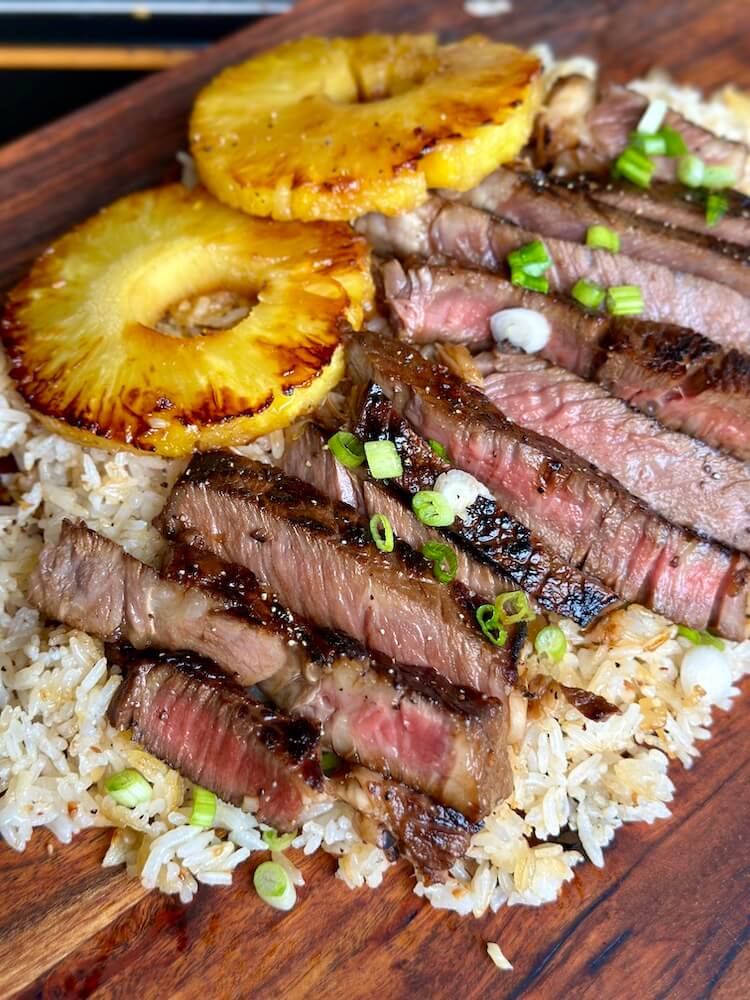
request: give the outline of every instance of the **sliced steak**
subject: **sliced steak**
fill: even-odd
[[[459,201],[498,216],[526,230],[573,243],[585,243],[588,227],[601,224],[620,236],[620,249],[623,254],[727,285],[744,295],[750,295],[750,248],[722,241],[714,237],[658,222],[597,200],[591,195],[585,182],[552,180],[542,172],[526,173],[500,168],[475,187],[456,197]]]
[[[244,685],[251,685],[301,657],[301,651],[290,644],[284,623],[248,618],[246,612],[237,614],[237,598],[229,594],[208,594],[168,579],[124,552],[120,546],[80,524],[64,523],[59,541],[45,546],[30,580],[29,602],[49,617],[110,642],[126,641],[139,649],[148,646],[171,650],[187,650],[213,660]]]
[[[511,583],[495,589],[494,594],[513,588],[523,589],[540,608],[570,618],[585,627],[606,611],[613,610],[619,603],[617,596],[608,588],[558,559],[534,537],[526,526],[502,510],[494,499],[480,496],[469,508],[464,518],[457,518],[451,527],[442,533],[455,544],[457,553],[465,549]],[[358,434],[365,440],[384,439],[393,441],[402,458],[405,473],[394,483],[409,497],[423,489],[432,489],[436,479],[450,468],[396,412],[384,392],[378,386],[372,385],[362,409],[357,427]]]
[[[367,334],[349,340],[349,369],[354,380],[379,384],[397,410],[423,437],[436,439],[447,449],[455,465],[480,479],[492,490],[501,506],[532,530],[560,558],[598,578],[627,600],[644,603],[675,621],[699,628],[710,626],[729,638],[743,637],[749,575],[747,558],[701,539],[646,509],[633,497],[555,442],[520,428],[502,416],[482,393],[422,358],[413,348]]]
[[[531,355],[495,353],[494,370],[485,377],[485,393],[503,414],[518,425],[555,440],[611,477],[666,518],[743,551],[750,551],[750,470],[746,465],[684,435],[661,427],[655,420],[635,411],[601,386]]]
[[[429,562],[401,541],[391,553],[380,552],[374,544],[367,522],[348,506],[330,501],[308,484],[253,461],[229,454],[210,453],[196,456],[171,493],[159,523],[169,539],[194,542],[209,549],[225,561],[247,567],[266,583],[287,607],[319,626],[341,630],[386,656],[418,666],[432,666],[450,680],[502,698],[516,678],[516,659],[525,635],[523,628],[513,632],[505,648],[495,648],[483,637],[475,618],[476,603],[461,584],[441,585],[434,579]]]
[[[325,801],[318,752],[320,728],[301,718],[292,718],[250,697],[243,688],[227,677],[210,661],[185,653],[131,652],[126,658],[126,675],[109,709],[110,722],[119,730],[132,730],[135,740],[191,781],[212,790],[222,798],[239,805],[247,795],[258,800],[258,819],[280,830],[292,830],[303,820],[306,810]]]

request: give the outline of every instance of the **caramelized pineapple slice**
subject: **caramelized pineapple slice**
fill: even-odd
[[[351,220],[371,210],[393,215],[412,210],[427,198],[428,188],[445,187],[464,191],[517,154],[528,138],[540,95],[540,65],[535,56],[509,45],[491,43],[478,36],[441,48],[433,36],[371,36],[352,39],[308,38],[288,43],[223,72],[199,94],[191,118],[191,145],[203,182],[223,201],[255,215],[277,218]]]
[[[10,294],[1,328],[12,377],[23,398],[52,429],[87,445],[139,448],[167,456],[241,444],[284,425],[317,405],[342,376],[343,364],[342,334],[349,325],[359,328],[372,293],[367,246],[344,225],[323,222],[310,225],[254,219],[219,204],[207,193],[173,185],[124,197],[60,239],[36,260],[29,276]],[[212,296],[227,313],[228,329],[210,306]],[[191,315],[190,323],[180,325],[183,312]]]

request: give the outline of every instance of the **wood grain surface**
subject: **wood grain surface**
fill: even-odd
[[[692,770],[672,769],[678,790],[672,820],[621,830],[603,872],[584,864],[557,904],[538,909],[514,908],[477,921],[431,910],[411,893],[413,880],[402,865],[390,870],[380,891],[350,891],[332,877],[334,862],[328,857],[302,860],[307,885],[294,912],[280,916],[253,897],[249,865],[242,867],[230,889],[201,889],[190,907],[142,889],[119,872],[100,868],[109,833],[94,830],[68,847],[39,832],[23,856],[0,846],[0,996],[38,997],[339,998],[479,998],[690,1000],[706,997],[736,1000],[750,996],[748,917],[750,906],[750,692],[746,692],[730,715],[720,714],[713,738]],[[186,117],[195,91],[221,67],[257,50],[303,33],[357,33],[370,30],[439,30],[448,38],[479,29],[497,38],[521,42],[550,41],[559,55],[584,52],[600,59],[608,76],[624,81],[658,63],[681,79],[712,87],[732,81],[750,88],[750,2],[746,0],[628,0],[515,0],[513,14],[479,21],[466,15],[461,2],[302,0],[292,13],[263,21],[169,72],[148,79],[0,150],[0,287],[7,287],[51,237],[117,196],[175,173],[174,151],[185,147]],[[499,973],[487,958],[483,942],[497,940],[515,965],[512,973]]]

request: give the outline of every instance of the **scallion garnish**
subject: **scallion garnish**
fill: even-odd
[[[608,250],[616,254],[620,249],[620,238],[618,233],[602,225],[594,225],[587,228],[586,239],[586,245],[592,248]]]
[[[449,545],[435,541],[427,541],[422,548],[422,555],[433,563],[433,574],[438,581],[445,584],[449,583],[455,578],[457,570],[457,557],[455,552]]]
[[[324,774],[328,776],[336,772],[341,766],[343,762],[341,758],[332,750],[328,749],[323,749],[320,753],[320,764]]]
[[[687,639],[692,643],[696,645],[708,645],[713,646],[722,651],[725,649],[725,643],[719,638],[704,630],[696,630],[682,625],[677,626],[677,633],[682,637]]]
[[[431,438],[427,440],[432,451],[442,459],[447,462],[450,462],[450,458],[446,449],[440,442]]]
[[[644,303],[641,287],[634,285],[623,285],[608,287],[606,298],[606,305],[609,313],[616,316],[637,315],[643,313]]]
[[[650,186],[652,176],[656,165],[643,153],[628,146],[620,155],[614,163],[612,173],[615,178],[623,177],[640,187],[646,188]]]
[[[723,165],[705,165],[702,182],[703,186],[709,189],[714,190],[733,187],[737,182],[735,173],[730,167]]]
[[[215,818],[217,802],[217,796],[212,792],[196,785],[193,789],[193,806],[190,818],[190,825],[202,827],[208,829],[213,825]]]
[[[493,604],[484,604],[477,608],[476,613],[476,619],[482,632],[489,641],[495,645],[500,647],[504,646],[507,639],[507,631],[503,626],[498,616],[497,607]]]
[[[455,517],[454,512],[450,504],[443,494],[436,491],[419,491],[412,497],[412,508],[419,521],[432,527],[446,527],[452,524]]]
[[[394,535],[392,527],[388,517],[379,513],[375,513],[371,518],[369,524],[371,536],[378,550],[384,552],[392,552],[394,548]]]
[[[338,431],[327,442],[329,449],[341,464],[349,468],[356,468],[364,462],[365,452],[363,445],[354,434],[344,431]]]
[[[575,284],[571,290],[571,296],[582,305],[587,308],[593,310],[598,308],[604,299],[606,294],[605,289],[593,282],[581,278]]]
[[[401,476],[403,472],[401,459],[394,443],[388,440],[381,441],[369,441],[364,444],[364,450],[370,472],[373,477],[377,479],[396,478]]]
[[[549,282],[547,278],[543,276],[535,276],[527,273],[519,269],[511,269],[511,280],[512,284],[537,292],[547,293],[549,290]]]
[[[656,98],[651,100],[636,127],[637,133],[651,134],[656,132],[660,129],[667,112],[667,104],[662,98]]]
[[[720,194],[715,192],[710,192],[707,197],[705,218],[706,222],[709,227],[716,225],[727,213],[729,206],[727,198]]]
[[[540,656],[545,655],[549,657],[552,662],[559,662],[564,655],[567,649],[567,642],[564,632],[556,625],[548,625],[541,629],[537,635],[534,642],[534,646],[536,653]]]
[[[506,626],[519,622],[531,622],[536,617],[529,604],[528,596],[521,590],[501,594],[496,598],[495,605],[500,622]]]
[[[629,140],[629,146],[636,149],[648,156],[665,155],[667,147],[666,139],[660,133],[648,134],[636,132],[631,134]]]
[[[511,252],[507,258],[511,271],[520,271],[529,276],[539,277],[552,266],[552,260],[544,243],[537,239]]]
[[[296,902],[296,892],[287,872],[281,864],[273,861],[267,861],[260,864],[255,870],[253,877],[254,885],[261,899],[272,907],[284,911],[290,910]]]
[[[699,187],[704,183],[705,168],[705,164],[697,155],[689,153],[679,158],[677,169],[677,175],[680,182],[686,186],[693,188]]]
[[[665,152],[666,157],[675,158],[685,155],[689,152],[688,148],[681,133],[665,124],[658,133],[664,139],[666,147]]]
[[[271,829],[262,832],[262,838],[271,851],[275,851],[282,852],[291,845],[297,835],[297,831],[292,832],[280,835],[275,830]]]
[[[105,781],[104,786],[108,794],[120,805],[131,808],[150,800],[152,796],[152,786],[139,772],[133,769],[126,769],[112,775]]]

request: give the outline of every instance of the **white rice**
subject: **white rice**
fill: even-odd
[[[200,884],[229,884],[235,868],[265,846],[249,800],[243,810],[220,802],[212,831],[189,826],[189,783],[108,725],[105,711],[120,681],[116,670],[108,671],[101,643],[73,629],[44,626],[24,598],[28,576],[43,542],[56,537],[63,517],[78,517],[140,558],[153,563],[163,543],[151,523],[183,463],[82,448],[44,430],[31,419],[1,372],[0,377],[0,454],[12,454],[21,472],[4,478],[13,500],[0,508],[0,834],[12,849],[23,850],[36,827],[45,826],[65,844],[81,829],[97,825],[115,828],[103,864],[123,865],[146,886],[190,900]],[[616,612],[585,637],[570,621],[560,621],[570,646],[562,662],[553,667],[526,649],[526,680],[547,677],[600,693],[622,710],[604,722],[590,722],[551,690],[538,701],[521,740],[511,749],[514,793],[489,816],[445,885],[416,885],[414,891],[435,906],[477,916],[505,905],[538,905],[555,900],[585,854],[598,867],[621,824],[667,818],[674,787],[667,771],[670,760],[689,767],[710,734],[713,709],[727,710],[738,691],[734,685],[713,708],[695,691],[685,695],[679,683],[680,663],[690,646],[666,620],[637,606]],[[305,823],[292,848],[310,854],[321,849],[339,858],[337,875],[351,888],[379,886],[389,863],[381,850],[360,840],[350,807],[340,804]],[[692,88],[675,88],[656,74],[636,85],[650,96],[667,95],[689,117],[727,135],[750,139],[750,125],[722,95],[704,103]],[[127,766],[136,768],[153,784],[153,798],[132,810],[117,805],[103,790],[104,777]],[[285,442],[282,431],[237,451],[265,461],[280,457]],[[750,669],[750,642],[726,645],[734,684]],[[590,59],[552,65],[550,53],[543,53],[553,75],[563,71],[596,72]],[[581,852],[554,842],[565,826],[577,833]],[[287,857],[278,855],[296,886],[304,885],[300,872]],[[506,961],[499,950],[491,956],[502,969]]]

